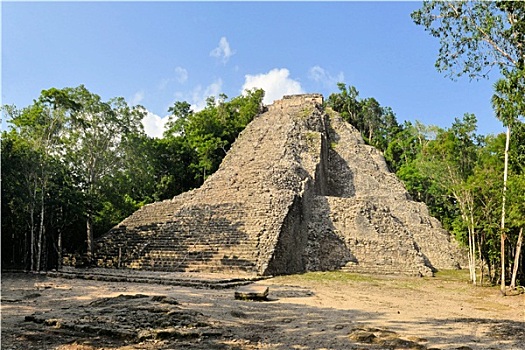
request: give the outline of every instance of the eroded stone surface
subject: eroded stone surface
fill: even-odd
[[[246,300],[263,301],[267,300],[269,292],[269,287],[265,286],[257,285],[250,285],[246,286],[239,287],[234,294],[235,299],[242,300]]]
[[[218,334],[205,316],[197,312],[179,307],[177,301],[171,297],[161,296],[151,296],[140,294],[128,295],[122,294],[115,297],[101,298],[75,309],[69,310],[52,310],[39,314],[25,315],[25,321],[41,324],[59,329],[80,332],[85,334],[100,335],[116,339],[127,340],[136,342],[151,339],[167,339],[196,338]]]
[[[464,256],[456,244],[435,218],[430,217],[426,206],[411,200],[402,183],[390,172],[382,155],[378,150],[364,143],[358,131],[339,117],[335,112],[323,108],[321,95],[288,96],[268,107],[267,111],[255,118],[240,135],[216,173],[209,177],[202,187],[165,201],[146,205],[114,228],[97,242],[97,266],[164,271],[243,273],[270,275],[297,273],[308,271],[341,269],[356,272],[389,273],[429,276],[437,269],[460,267],[464,262]]]

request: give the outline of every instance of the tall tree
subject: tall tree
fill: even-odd
[[[1,145],[2,183],[1,202],[2,212],[2,260],[3,266],[18,265],[30,270],[35,270],[36,245],[35,240],[37,229],[36,225],[37,217],[36,211],[38,203],[38,183],[40,155],[16,130],[3,132]]]
[[[63,163],[64,145],[63,139],[67,131],[68,125],[80,107],[75,101],[71,100],[63,90],[59,90],[55,88],[42,91],[39,101],[44,107],[44,111],[52,116],[47,124],[51,132],[55,134],[54,140],[49,136],[49,143],[48,147],[52,148],[52,152],[58,155],[59,162]],[[45,217],[44,212],[44,197],[40,202],[42,202],[40,218],[41,222],[38,240],[38,261],[37,270],[40,271],[40,263],[42,259],[42,248],[45,228],[44,221]],[[41,191],[42,196],[46,195],[49,178],[48,174],[43,173],[41,179],[44,185],[42,193]],[[62,232],[59,231],[57,246],[59,258],[61,254],[62,236]],[[59,168],[59,164],[51,167],[55,170],[49,174],[58,173],[55,169]],[[48,158],[48,151],[44,147],[44,156]],[[51,158],[47,163],[51,163]]]
[[[422,8],[412,13],[412,18],[416,24],[423,25],[430,34],[439,39],[441,45],[436,63],[437,69],[453,78],[466,74],[471,78],[486,77],[492,67],[497,66],[505,75],[518,73],[523,70],[523,64],[525,60],[524,31],[524,26],[525,3],[516,1],[433,1],[425,1]],[[505,212],[505,200],[503,200],[501,234],[501,292],[505,295],[505,263],[504,250],[505,234],[504,230]],[[507,138],[511,138],[507,120],[499,114],[500,110],[496,107],[498,116],[507,127]],[[497,94],[506,93],[496,87]],[[505,199],[505,185],[503,196]]]
[[[378,101],[374,98],[365,98],[361,103],[362,106],[363,126],[366,132],[365,136],[370,144],[373,144],[375,135],[378,131],[384,127],[382,118],[383,110],[380,105]]]
[[[361,105],[359,97],[359,93],[357,89],[353,86],[347,86],[343,83],[338,83],[337,85],[340,91],[339,93],[335,93],[330,95],[327,101],[327,105],[333,109],[341,114],[342,118],[351,124],[359,130],[362,130],[362,122],[360,119]]]
[[[386,150],[389,142],[393,140],[396,134],[401,131],[394,113],[390,107],[382,107],[376,99],[372,97],[363,99],[359,99],[359,93],[355,87],[351,86],[347,86],[343,83],[337,83],[340,93],[334,93],[330,95],[327,101],[327,105],[334,110],[340,113],[343,119],[351,124],[360,131],[365,142],[378,148],[382,151]]]
[[[515,248],[507,251],[511,254],[514,253],[512,273],[510,287],[515,289],[520,265],[523,272],[523,255],[521,254],[523,242],[523,229],[525,226],[525,123],[518,120],[513,125],[513,137],[509,149],[508,156],[509,162],[508,166],[509,178],[507,192],[508,190],[508,220],[509,244]],[[520,280],[521,284],[525,281],[525,277],[522,272]]]
[[[507,237],[505,228],[506,210],[506,198],[508,174],[509,150],[510,144],[511,130],[514,124],[517,123],[518,118],[525,115],[525,103],[524,98],[525,86],[524,81],[525,75],[525,71],[514,70],[512,71],[504,70],[505,79],[500,79],[495,85],[495,89],[496,93],[493,95],[492,102],[498,117],[507,128],[506,135],[504,163],[503,194],[501,217],[501,290],[504,294],[506,277],[505,268],[505,241]]]
[[[30,106],[18,111],[14,108],[5,108],[14,131],[28,144],[31,153],[35,156],[33,167],[25,173],[27,179],[26,184],[28,190],[31,194],[29,207],[30,227],[30,257],[31,263],[29,268],[33,271],[40,271],[43,258],[43,249],[46,237],[46,199],[49,194],[50,179],[54,171],[52,166],[53,158],[60,156],[61,152],[60,146],[68,116],[72,106],[63,95],[58,94],[56,90],[42,91],[41,97]],[[34,221],[38,215],[38,222]]]
[[[64,153],[63,142],[71,117],[75,114],[79,106],[75,103],[62,91],[53,88],[42,92],[39,98],[31,105],[18,111],[15,107],[4,107],[11,126],[10,136],[13,145],[25,146],[8,149],[13,151],[25,149],[24,156],[18,159],[20,165],[26,164],[24,159],[32,159],[32,164],[21,173],[21,177],[25,179],[23,185],[29,193],[28,199],[29,233],[30,238],[29,257],[29,269],[33,271],[40,271],[47,260],[47,256],[44,252],[46,245],[56,243],[46,241],[51,232],[47,232],[48,210],[54,180],[61,171]]]
[[[456,119],[451,128],[438,134],[435,140],[428,143],[421,153],[418,164],[421,170],[430,178],[441,187],[455,200],[461,214],[462,221],[468,232],[469,264],[470,276],[472,283],[476,284],[476,231],[477,223],[475,213],[475,193],[467,181],[472,174],[475,165],[476,153],[476,117],[467,113],[462,120]]]
[[[523,5],[518,2],[465,1],[439,1],[433,0],[424,2],[423,7],[410,15],[416,24],[421,25],[433,36],[439,39],[441,45],[436,62],[436,68],[452,78],[458,77],[465,74],[472,78],[486,77],[492,67],[497,66],[502,70],[518,66],[519,62],[525,58],[522,44],[523,32],[522,24],[523,16],[522,10]]]
[[[88,207],[86,215],[86,230],[87,260],[91,261],[93,252],[94,234],[93,220],[101,190],[102,181],[105,176],[109,176],[121,167],[124,157],[123,145],[130,136],[143,132],[141,121],[147,112],[141,107],[130,108],[123,98],[116,98],[104,103],[99,96],[88,91],[84,86],[80,85],[79,87],[65,89],[70,99],[81,106],[72,122],[71,132],[68,136],[68,156],[74,170],[80,178],[80,183],[88,201]]]

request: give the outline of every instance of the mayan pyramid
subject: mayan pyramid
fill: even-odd
[[[316,94],[287,96],[271,105],[248,125],[235,142],[216,173],[209,177],[201,187],[167,200],[146,205],[98,240],[95,257],[98,266],[165,271],[243,273],[274,275],[337,269],[354,272],[393,273],[427,276],[440,269],[459,268],[463,263],[464,256],[457,244],[434,217],[430,216],[425,205],[412,200],[401,182],[390,172],[380,151],[365,144],[358,131],[333,111],[322,106],[323,96]]]

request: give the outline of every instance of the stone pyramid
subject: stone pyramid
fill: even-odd
[[[287,96],[271,105],[248,125],[235,142],[216,173],[209,177],[201,187],[168,200],[147,205],[126,219],[97,241],[96,258],[98,266],[167,271],[242,273],[273,275],[339,269],[355,272],[392,273],[427,276],[439,269],[459,268],[464,262],[464,255],[458,245],[436,219],[430,216],[425,205],[411,200],[402,183],[390,172],[380,151],[365,144],[358,131],[333,111],[322,107],[323,97],[317,94]]]

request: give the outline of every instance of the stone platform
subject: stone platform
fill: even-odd
[[[50,277],[67,278],[71,279],[76,278],[81,279],[114,282],[143,283],[168,285],[197,288],[214,289],[220,289],[237,288],[241,286],[249,285],[257,281],[267,278],[253,274],[241,273],[232,274],[222,273],[198,273],[176,272],[147,271],[143,270],[129,269],[99,268],[83,268],[81,269],[68,267],[64,267],[58,271],[49,271],[45,274]]]

